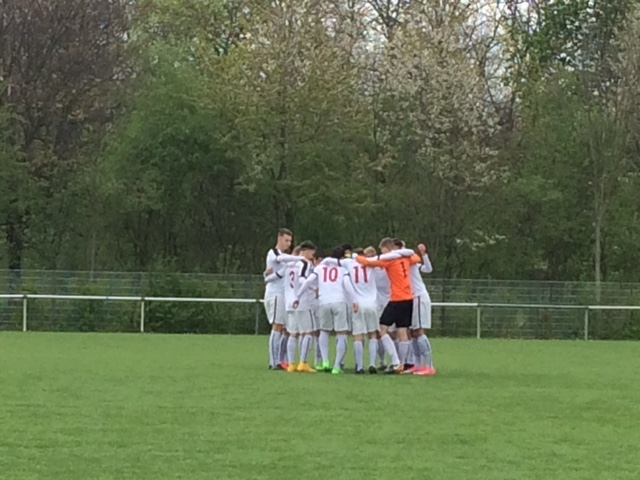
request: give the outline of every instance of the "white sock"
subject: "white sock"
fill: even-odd
[[[280,331],[272,330],[269,341],[270,359],[270,363],[273,368],[280,363],[280,350],[282,333]]]
[[[296,338],[291,335],[288,337],[287,346],[287,361],[290,365],[295,363],[295,358],[297,343],[297,338]]]
[[[304,363],[306,363],[310,344],[312,339],[312,335],[305,335],[301,338],[300,349],[300,361]]]
[[[329,362],[329,332],[322,330],[319,335],[319,346],[321,354],[322,362]]]
[[[378,354],[378,340],[375,338],[369,340],[369,362],[370,366],[374,366],[375,367],[376,362],[376,358]]]
[[[322,355],[320,349],[320,345],[319,338],[320,337],[317,336],[313,337],[314,343],[314,365],[319,365],[322,361]]]
[[[356,371],[362,370],[364,368],[363,365],[363,353],[364,355],[363,348],[363,342],[361,341],[354,341],[354,349],[355,363],[355,367]]]
[[[378,340],[377,345],[378,343],[378,354],[380,361],[380,365],[385,365],[385,353],[386,355],[385,348],[383,342],[378,339],[376,340]]]
[[[288,334],[282,334],[280,344],[280,349],[279,362],[284,362],[287,358],[287,348],[289,336]]]
[[[407,342],[409,343],[409,347],[407,353],[406,361],[405,363],[414,365],[418,363],[418,361],[414,355],[413,347],[413,343],[411,339]]]
[[[407,341],[403,341],[399,342],[399,353],[398,351],[399,359],[401,364],[407,363],[407,359],[409,350],[411,346],[411,342]]]
[[[421,353],[418,338],[414,338],[413,340],[412,338],[412,345],[413,353],[415,360],[415,364],[420,366],[424,366],[424,359]]]
[[[347,349],[347,335],[343,334],[337,334],[336,337],[337,346],[336,349],[336,356],[334,364],[334,369],[340,369],[344,359]]]
[[[400,360],[393,341],[389,335],[385,333],[380,340],[384,347],[386,352],[390,355],[392,364],[395,368],[400,364]]]
[[[417,339],[420,348],[421,354],[424,358],[425,365],[433,369],[432,351],[429,339],[426,335],[423,335]]]

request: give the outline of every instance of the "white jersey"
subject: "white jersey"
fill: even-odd
[[[284,288],[285,286],[284,277],[281,273],[283,267],[277,260],[277,256],[282,253],[275,247],[268,252],[266,259],[266,270],[270,269],[274,272],[271,276],[274,278],[266,284],[264,297],[265,299],[284,295]]]
[[[347,298],[343,283],[345,279],[349,274],[343,266],[334,264],[332,265],[330,261],[336,259],[327,259],[328,261],[324,260],[316,266],[311,277],[305,283],[301,293],[308,289],[311,289],[317,285],[319,292],[318,305],[326,305],[334,303],[347,303]]]
[[[286,268],[284,277],[285,283],[284,292],[285,306],[287,311],[294,311],[293,304],[296,299],[299,301],[298,310],[310,310],[316,293],[312,290],[308,290],[298,298],[300,287],[311,273],[313,268],[310,263],[302,259],[294,263],[288,263]]]
[[[422,277],[419,264],[415,264],[410,266],[410,275],[411,285],[414,297],[418,297],[428,295],[427,290]]]
[[[345,285],[351,285],[346,288],[352,301],[362,306],[368,306],[375,308],[377,301],[377,293],[376,282],[374,276],[374,268],[362,265],[351,259],[344,259],[339,261],[334,259],[326,259],[327,265],[341,265],[349,272],[349,277],[345,279]],[[383,273],[386,277],[384,270]]]
[[[319,306],[319,299],[317,289],[318,291],[317,286],[312,289],[311,288],[312,293],[311,304],[311,310],[316,311],[318,310]]]
[[[376,303],[380,306],[385,306],[389,302],[390,296],[390,285],[387,273],[384,269],[376,267],[372,272],[374,279],[376,287],[377,293]]]

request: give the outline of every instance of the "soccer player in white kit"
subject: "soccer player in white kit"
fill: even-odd
[[[369,374],[378,373],[375,364],[378,351],[379,316],[377,306],[378,293],[374,273],[376,268],[364,266],[350,259],[342,262],[349,273],[349,277],[344,283],[347,294],[353,303],[352,332],[354,338],[355,374],[364,374],[364,347],[363,343],[365,334],[369,339]]]
[[[299,295],[303,295],[306,290],[317,287],[319,291],[319,325],[320,329],[319,342],[322,359],[322,371],[329,371],[333,374],[342,374],[341,364],[346,354],[350,329],[349,318],[349,306],[345,290],[344,281],[348,281],[348,272],[342,265],[332,265],[322,260],[314,269],[313,273],[305,282],[299,290]],[[336,331],[336,355],[334,365],[331,369],[329,358],[329,335],[331,331]],[[318,257],[323,256],[319,252]]]
[[[372,270],[377,292],[376,299],[376,309],[379,320],[390,298],[390,285],[388,277],[384,269],[377,267]],[[378,356],[380,360],[380,370],[386,370],[385,361],[385,349],[381,342],[377,342],[378,352]],[[371,246],[366,248],[363,252],[365,256],[370,258],[377,256],[377,250]]]
[[[421,273],[431,273],[433,269],[431,262],[424,244],[418,244],[418,250],[421,256],[422,264],[415,264],[410,267],[410,274],[412,289],[414,293],[414,303],[411,330],[412,342],[414,353],[416,360],[416,365],[405,372],[419,375],[436,375],[436,370],[433,365],[431,344],[423,330],[431,328],[431,300],[421,275]],[[412,249],[401,248],[380,257],[383,258],[396,258],[399,256],[416,257],[415,253]]]
[[[265,280],[266,285],[264,297],[264,305],[267,318],[272,328],[269,339],[269,369],[286,369],[287,365],[281,362],[281,352],[284,333],[284,327],[286,320],[286,312],[284,298],[284,265],[279,264],[276,260],[276,256],[283,253],[290,248],[293,235],[290,230],[283,228],[278,231],[276,246],[267,253],[266,261]]]
[[[307,364],[307,357],[312,338],[313,326],[313,319],[312,310],[315,293],[312,289],[301,295],[297,295],[301,285],[313,271],[313,265],[311,261],[314,255],[316,247],[313,243],[308,241],[300,244],[295,253],[300,256],[282,254],[278,256],[277,261],[287,263],[285,274],[285,301],[287,313],[287,320],[286,327],[289,334],[287,353],[288,372],[316,372]],[[295,357],[299,341],[299,348],[300,362],[296,364]],[[299,296],[300,298],[296,309],[293,305]]]

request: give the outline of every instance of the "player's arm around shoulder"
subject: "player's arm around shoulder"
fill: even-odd
[[[299,287],[296,293],[296,298],[293,303],[294,309],[298,307],[300,298],[307,290],[316,286],[317,284],[317,273],[314,271],[309,275]]]
[[[283,253],[281,253],[274,257],[274,261],[278,263],[295,263],[302,260],[300,256],[298,256]]]
[[[396,260],[401,258],[402,256],[399,249],[394,251],[392,251],[378,255],[378,259],[381,261],[385,261],[386,262]]]
[[[414,254],[410,257],[409,258],[410,262],[412,265],[419,264],[423,261],[422,260],[420,256],[416,254]]]
[[[264,274],[264,280],[265,284],[273,282],[283,278],[286,272],[286,268],[282,268],[276,271],[273,271],[273,269],[267,269]]]
[[[372,267],[379,267],[384,268],[387,262],[382,261],[374,257],[366,257],[359,255],[353,259],[358,263],[365,266]]]

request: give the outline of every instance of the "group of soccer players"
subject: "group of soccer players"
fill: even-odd
[[[314,372],[321,371],[339,374],[344,373],[344,362],[348,347],[348,337],[352,334],[356,374],[371,373],[432,375],[436,373],[432,360],[431,345],[423,330],[431,328],[431,301],[421,275],[433,271],[425,245],[419,244],[417,254],[398,239],[384,238],[379,243],[380,255],[373,247],[352,250],[351,245],[342,245],[327,253],[320,250],[312,242],[304,241],[293,249],[291,254],[286,253],[291,247],[293,236],[291,230],[281,229],[278,233],[277,244],[267,255],[264,279],[266,284],[264,302],[267,317],[272,328],[269,340],[269,368],[297,372]],[[335,358],[330,359],[329,339],[332,332],[336,338]],[[364,370],[364,339],[368,340],[368,369]],[[389,366],[385,366],[387,355],[390,360]],[[314,357],[310,363],[310,351]]]

